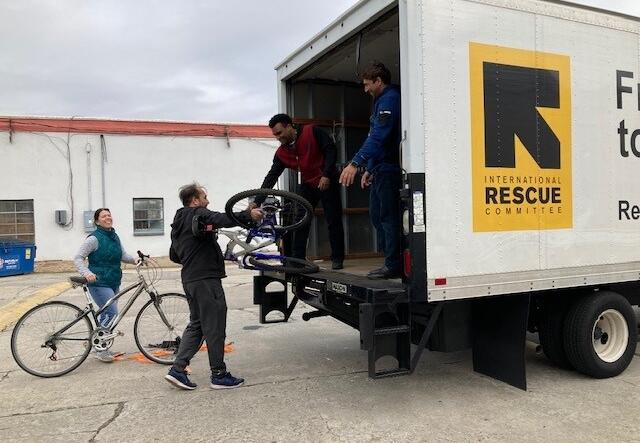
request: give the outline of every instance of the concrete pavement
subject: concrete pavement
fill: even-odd
[[[68,276],[78,274],[64,273],[59,273],[45,274],[34,273],[30,274],[4,277],[0,277],[0,309],[9,303],[27,298],[36,291],[58,283],[65,282]]]
[[[596,380],[551,366],[532,344],[527,349],[529,391],[525,392],[472,372],[469,352],[446,354],[425,352],[415,375],[372,381],[366,375],[366,353],[360,350],[358,332],[326,316],[303,323],[301,313],[309,309],[300,303],[288,323],[259,325],[257,307],[252,304],[251,272],[228,268],[230,276],[224,281],[229,311],[227,342],[233,342],[233,351],[226,355],[230,371],[247,379],[245,387],[221,392],[208,389],[207,356],[202,352],[192,361],[193,380],[200,385],[195,392],[178,391],[163,380],[167,367],[132,358],[108,365],[90,358],[71,374],[55,379],[39,379],[22,372],[13,361],[9,351],[10,329],[0,333],[0,441],[83,441],[312,441],[316,442],[405,441],[640,441],[636,408],[640,406],[640,364],[636,358],[624,374],[613,379]],[[138,308],[134,306],[119,328],[127,335],[117,339],[114,349],[126,351],[130,356],[137,353],[132,334],[133,321]],[[160,292],[181,290],[178,270],[164,271],[164,278],[157,285]],[[83,305],[81,290],[68,290],[58,298]],[[38,282],[24,281],[31,286]]]

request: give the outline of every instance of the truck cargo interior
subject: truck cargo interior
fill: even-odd
[[[287,81],[287,109],[296,122],[312,123],[323,128],[334,137],[338,151],[338,163],[343,164],[351,159],[360,147],[367,136],[372,102],[372,97],[364,93],[359,73],[372,61],[379,61],[385,64],[391,72],[393,85],[400,85],[400,54],[398,8],[395,7],[370,23],[333,49],[322,55],[299,73]],[[375,231],[369,220],[368,207],[368,189],[363,191],[357,183],[343,191],[343,201],[347,259],[353,259],[377,256],[379,252],[376,245]],[[309,241],[308,252],[309,257],[328,257],[330,253],[327,229],[322,210],[318,208]],[[364,269],[370,265],[364,264]]]

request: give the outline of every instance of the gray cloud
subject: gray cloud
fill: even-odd
[[[276,109],[276,87],[274,65],[316,32],[353,4],[353,0],[328,0],[323,2],[261,1],[220,2],[200,1],[112,1],[108,2],[69,0],[61,2],[28,1],[4,2],[0,7],[3,25],[0,29],[0,76],[3,86],[0,90],[0,113],[18,115],[66,115],[218,121],[263,122]]]
[[[352,0],[299,1],[285,0],[227,2],[196,0],[179,2],[164,0],[110,1],[82,0],[48,1],[22,0],[1,2],[0,9],[4,24],[0,28],[0,115],[29,115],[92,116],[121,118],[217,121],[222,122],[264,122],[276,109],[276,77],[272,67],[356,2]],[[640,2],[619,0],[612,6],[610,0],[591,0],[582,2],[599,7],[611,7],[629,14],[640,15]]]

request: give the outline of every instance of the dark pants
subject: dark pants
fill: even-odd
[[[212,278],[183,284],[190,311],[190,321],[184,332],[174,365],[177,370],[183,372],[193,356],[197,353],[202,344],[203,340],[206,340],[210,366],[213,375],[220,375],[226,373],[226,367],[224,361],[224,349],[226,334],[226,323],[227,307],[224,293],[220,279]]]
[[[401,176],[400,172],[376,172],[374,176],[370,191],[370,216],[372,223],[376,229],[378,244],[378,248],[385,252],[385,266],[392,271],[401,271],[400,250],[400,211],[399,192],[401,185]]]
[[[310,202],[314,209],[321,200],[324,211],[325,217],[328,227],[331,250],[331,259],[337,261],[342,261],[344,258],[344,231],[342,219],[342,206],[340,192],[340,187],[337,180],[331,180],[331,186],[325,191],[321,191],[316,187],[304,184],[299,187],[298,194]],[[310,228],[310,224],[300,229],[288,234],[283,238],[285,255],[305,260],[307,244]]]

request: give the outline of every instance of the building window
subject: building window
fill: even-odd
[[[34,216],[33,205],[33,200],[0,200],[0,242],[7,239],[19,239],[32,242],[35,242]]]
[[[164,235],[163,198],[133,198],[133,213],[134,235]]]

